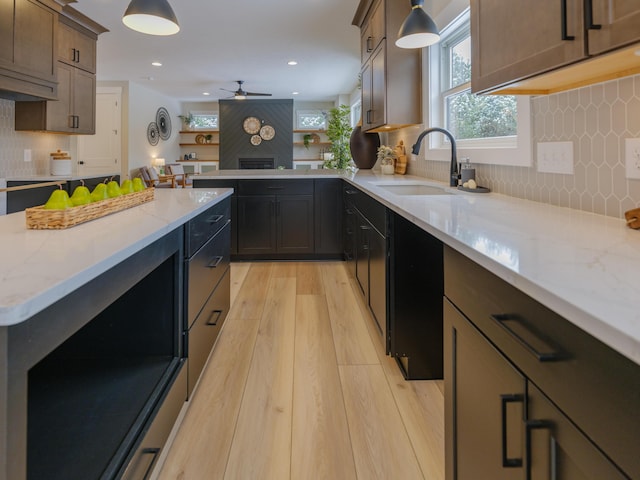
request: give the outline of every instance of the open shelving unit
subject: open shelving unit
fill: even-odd
[[[294,168],[300,169],[305,168],[315,169],[320,168],[324,161],[323,157],[323,153],[328,152],[331,144],[326,135],[326,130],[293,129],[293,156]],[[317,139],[309,143],[308,148],[304,144],[304,136],[308,134],[315,134]]]
[[[181,148],[181,155],[179,161],[183,166],[186,173],[191,174],[200,174],[209,172],[218,169],[219,161],[219,130],[180,130],[181,140],[179,144]],[[207,143],[197,143],[195,138],[199,135],[212,135],[211,141]],[[184,156],[191,153],[196,153],[197,158],[194,159],[184,160]]]

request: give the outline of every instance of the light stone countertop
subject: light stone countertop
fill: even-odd
[[[359,187],[388,207],[565,318],[640,365],[640,230],[629,229],[623,220],[572,209],[554,206],[493,193],[469,193],[450,188],[448,185],[421,177],[382,174],[374,170],[361,170],[355,174],[341,173],[329,170],[271,171],[224,170],[202,178],[317,178],[340,177]],[[451,194],[418,196],[393,194],[383,188],[382,184],[425,184],[440,187]]]
[[[113,173],[106,175],[97,174],[91,175],[76,175],[60,176],[44,174],[39,174],[16,176],[10,176],[5,179],[9,182],[43,182],[66,181],[70,181],[91,178],[109,178],[120,173]]]
[[[30,230],[26,228],[25,212],[19,212],[0,217],[0,326],[12,325],[23,321],[52,304],[173,230],[221,200],[232,195],[232,189],[155,189],[153,201],[63,230]]]

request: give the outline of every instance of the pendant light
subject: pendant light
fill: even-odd
[[[172,35],[177,33],[180,29],[177,19],[172,9],[167,0],[131,0],[122,20],[125,25],[133,30],[143,33],[153,35]]]
[[[437,43],[440,38],[439,32],[435,23],[432,19],[423,9],[424,0],[411,0],[412,9],[400,28],[398,33],[398,37],[395,43],[399,48],[422,48]]]

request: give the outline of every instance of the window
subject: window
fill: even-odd
[[[451,132],[456,139],[459,157],[468,156],[472,162],[481,163],[524,165],[531,165],[530,139],[529,98],[499,95],[477,95],[471,93],[471,41],[469,19],[468,9],[442,30],[441,42],[429,48],[427,65],[429,69],[424,78],[428,78],[429,120],[426,124],[433,126],[442,126]],[[449,143],[445,136],[435,135],[429,139],[427,159],[449,160]]]
[[[361,99],[359,99],[354,103],[352,104],[351,109],[351,127],[354,128],[356,127],[361,118],[361,109],[362,111]]]
[[[192,128],[199,129],[207,129],[205,130],[218,129],[219,127],[219,116],[218,112],[209,112],[205,111],[195,112],[192,111],[191,113],[193,117]]]
[[[326,128],[326,112],[322,112],[321,110],[297,110],[296,114],[297,124],[296,129],[318,130]]]

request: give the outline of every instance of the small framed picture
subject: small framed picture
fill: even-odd
[[[192,152],[190,153],[189,154],[189,159],[196,159],[197,157],[197,156],[196,152]]]

